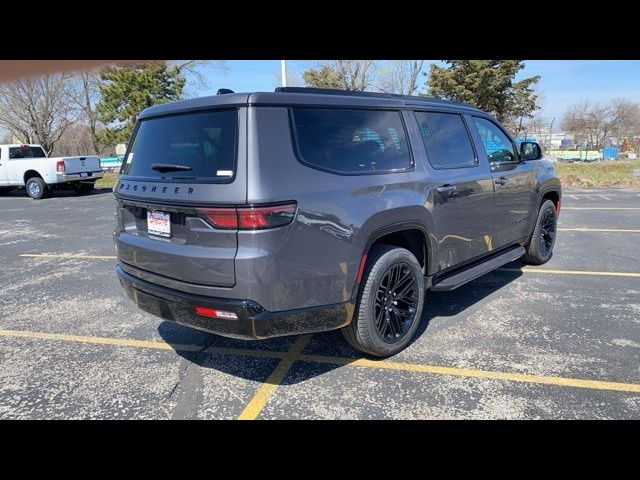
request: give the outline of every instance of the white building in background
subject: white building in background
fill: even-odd
[[[549,132],[525,132],[521,137],[533,138],[545,148],[550,150],[571,149],[575,147],[572,135],[562,132],[557,132],[549,134]],[[551,146],[549,148],[549,142],[551,142]]]
[[[124,155],[126,152],[127,145],[125,144],[117,144],[115,148],[115,151],[116,155]]]

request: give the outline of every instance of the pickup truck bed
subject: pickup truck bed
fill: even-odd
[[[49,195],[54,188],[65,187],[74,189],[78,193],[86,193],[93,189],[96,180],[102,177],[103,173],[100,167],[100,158],[95,156],[48,157],[40,145],[0,145],[0,187],[25,187],[28,194],[35,199],[43,198]]]

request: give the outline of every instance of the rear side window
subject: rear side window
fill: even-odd
[[[9,147],[9,159],[32,158],[42,158],[46,157],[45,153],[41,147],[22,146],[18,147]]]
[[[122,173],[130,176],[158,178],[165,180],[192,180],[197,179],[224,182],[229,182],[235,173],[237,134],[237,110],[221,110],[144,119],[140,122],[131,148],[123,164]]]
[[[404,128],[399,111],[389,111],[346,109],[304,108],[292,108],[292,115],[298,152],[302,162],[312,167],[331,172],[346,174],[364,174],[385,173],[405,170],[413,167]]]
[[[429,152],[429,145],[434,145],[437,153],[435,157],[429,155],[429,160],[434,168],[462,168],[475,166],[477,162],[468,132],[461,116],[457,114],[429,112],[416,112],[416,116],[424,143]]]

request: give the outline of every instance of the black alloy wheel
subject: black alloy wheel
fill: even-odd
[[[414,270],[406,263],[400,262],[390,266],[384,274],[377,289],[374,307],[374,314],[376,330],[380,338],[387,343],[396,343],[402,340],[415,320],[417,301],[417,281]]]
[[[554,211],[549,209],[545,211],[540,224],[540,234],[537,240],[538,242],[538,248],[542,256],[545,257],[549,255],[554,245],[556,230],[556,220]]]

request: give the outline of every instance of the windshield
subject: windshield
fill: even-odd
[[[206,179],[223,182],[230,182],[234,176],[237,138],[237,110],[219,110],[199,113],[183,114],[142,120],[139,125],[131,148],[123,164],[122,173],[130,176],[169,180],[183,180]]]
[[[9,147],[9,159],[30,158],[42,158],[46,157],[46,155],[42,148],[38,146],[30,146],[26,145],[18,147]]]

